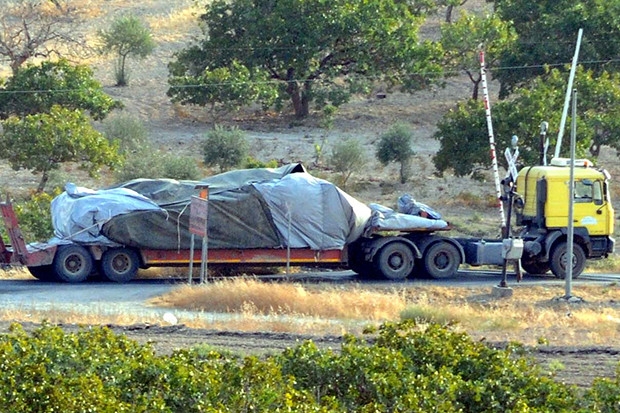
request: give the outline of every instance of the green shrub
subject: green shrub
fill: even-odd
[[[164,156],[158,151],[153,151],[148,148],[126,153],[122,167],[118,168],[115,172],[115,179],[120,182],[140,178],[159,178],[164,177]]]
[[[61,188],[57,188],[51,192],[40,192],[34,193],[25,201],[16,203],[14,207],[24,239],[28,242],[43,241],[47,240],[53,236],[53,230],[50,207],[52,199],[62,192]]]
[[[580,412],[584,413],[589,412],[614,413],[619,412],[620,402],[620,363],[616,370],[616,379],[600,378],[595,379],[593,383],[592,388],[587,391],[586,396],[582,400]]]
[[[121,153],[126,154],[137,152],[141,153],[150,146],[147,131],[142,121],[128,114],[122,113],[107,117],[103,122],[103,133],[106,138],[111,141],[118,141]]]
[[[519,356],[518,347],[511,347],[505,351],[492,349],[479,342],[474,342],[466,335],[435,324],[422,328],[410,321],[396,324],[386,324],[381,327],[373,345],[352,337],[347,338],[339,353],[319,350],[311,342],[285,352],[281,357],[283,373],[294,376],[298,389],[308,391],[321,402],[337,403],[347,411],[474,412],[571,411],[577,401],[573,389],[543,375],[534,362]]]
[[[163,156],[163,177],[172,179],[183,180],[197,180],[201,178],[201,173],[195,160],[189,157],[170,154]]]
[[[410,162],[412,157],[415,153],[411,147],[412,136],[413,136],[411,128],[405,124],[399,123],[391,127],[386,133],[382,135],[377,145],[376,156],[379,161],[385,166],[392,162],[400,163],[400,182],[405,183],[410,175]]]
[[[358,171],[365,166],[365,156],[363,148],[360,141],[355,139],[347,138],[346,139],[339,141],[333,146],[330,159],[330,163],[333,169],[341,175],[341,180],[340,184],[344,187],[352,174]]]
[[[251,156],[247,156],[246,160],[245,161],[245,168],[249,169],[264,168],[277,168],[278,166],[278,161],[274,159],[271,160],[266,162],[261,161]]]
[[[227,129],[223,127],[217,126],[208,133],[203,145],[204,162],[206,166],[219,166],[221,172],[237,167],[247,158],[249,147],[244,132],[236,128]]]
[[[493,349],[447,327],[434,324],[421,326],[413,322],[383,324],[368,340],[345,335],[340,351],[322,350],[309,341],[276,355],[260,359],[254,356],[240,357],[202,347],[157,356],[150,345],[140,345],[106,328],[93,327],[70,333],[46,324],[28,335],[20,325],[13,325],[9,333],[0,335],[0,411],[8,413],[41,411],[162,412],[260,412],[283,411],[308,412],[503,412],[616,412],[620,396],[620,380],[600,379],[595,381],[591,390],[578,393],[575,387],[564,385],[543,374],[533,361],[523,357],[523,348],[512,344],[505,350]]]
[[[122,167],[115,172],[115,176],[118,181],[126,181],[138,178],[147,178],[151,179],[164,178],[183,180],[196,180],[201,178],[201,172],[195,160],[190,157],[164,154],[159,151],[141,150],[127,155]]]

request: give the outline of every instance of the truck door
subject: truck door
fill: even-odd
[[[599,180],[582,179],[575,181],[574,196],[574,216],[573,222],[576,227],[583,227],[587,228],[590,236],[603,235],[608,235],[609,219],[608,209],[607,209],[603,182]]]

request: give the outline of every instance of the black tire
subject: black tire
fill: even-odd
[[[134,250],[127,248],[113,248],[108,250],[102,255],[101,266],[101,270],[106,278],[111,281],[122,283],[130,281],[136,277],[140,262],[138,255]]]
[[[395,281],[404,280],[411,274],[414,267],[414,256],[410,247],[402,242],[391,242],[382,247],[380,251],[375,255],[374,262],[375,268],[378,273],[387,279]]]
[[[91,255],[86,248],[79,245],[71,244],[73,245],[62,245],[58,247],[53,264],[53,269],[58,279],[65,282],[72,283],[77,283],[85,281],[93,270],[93,260]]]
[[[556,277],[562,279],[566,277],[568,261],[568,246],[567,242],[561,242],[555,245],[551,253],[550,260],[550,266],[551,270]],[[573,253],[572,260],[573,270],[572,278],[578,278],[582,273],[585,268],[586,260],[586,256],[581,246],[577,244],[573,244]]]
[[[423,258],[424,272],[430,277],[436,279],[444,279],[456,276],[459,267],[461,263],[461,256],[459,251],[456,246],[448,242],[442,241],[430,246],[425,252]]]
[[[53,270],[52,265],[44,265],[42,266],[37,266],[27,267],[31,275],[39,280],[48,282],[53,281],[57,281],[56,275]]]
[[[527,261],[522,261],[521,263],[523,270],[527,273],[531,275],[543,275],[547,273],[550,269],[550,262]]]

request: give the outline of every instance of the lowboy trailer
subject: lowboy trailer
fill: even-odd
[[[424,275],[434,278],[455,277],[462,263],[474,266],[506,264],[506,260],[519,261],[526,273],[543,274],[550,270],[557,278],[564,278],[571,263],[574,278],[583,272],[587,259],[602,259],[614,252],[614,210],[611,203],[608,184],[610,177],[607,171],[593,167],[589,161],[578,161],[574,169],[575,190],[569,191],[568,185],[570,169],[566,159],[552,159],[551,165],[526,167],[519,172],[510,201],[516,212],[515,235],[503,239],[455,238],[439,234],[450,229],[424,229],[416,228],[393,231],[385,227],[368,237],[361,237],[341,249],[315,250],[308,248],[208,249],[208,266],[283,266],[287,265],[350,268],[362,277],[381,277],[391,280],[402,280],[413,275]],[[35,278],[49,281],[80,282],[97,272],[115,282],[126,282],[134,278],[139,268],[174,266],[188,266],[190,262],[190,249],[148,249],[64,241],[28,244],[24,240],[12,205],[9,201],[0,203],[0,209],[12,245],[7,245],[0,239],[0,263],[8,264],[17,263],[27,267]],[[567,243],[569,195],[574,192],[574,242],[571,247]],[[199,257],[194,264],[201,264]]]

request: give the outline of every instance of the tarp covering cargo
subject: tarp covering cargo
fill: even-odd
[[[210,249],[305,248],[317,250],[342,249],[348,243],[375,230],[388,229],[392,230],[416,228],[438,229],[446,226],[447,222],[393,212],[379,211],[361,203],[327,181],[311,176],[300,163],[281,167],[232,171],[197,181],[180,181],[165,179],[140,179],[127,182],[113,188],[95,191],[69,184],[66,191],[52,201],[52,212],[56,238],[83,243],[117,244],[139,248],[176,250],[190,248],[191,235],[189,229],[191,196],[198,194],[197,185],[209,185],[208,244]],[[196,248],[200,248],[201,240],[197,237]]]
[[[112,189],[95,191],[82,190],[79,195],[66,192],[55,199],[52,214],[57,237],[83,242],[103,242],[101,236],[108,242],[141,248],[164,249],[185,249],[190,247],[189,216],[191,195],[197,195],[196,184],[209,184],[208,248],[282,248],[288,245],[293,248],[330,249],[342,249],[347,243],[361,236],[372,212],[367,206],[352,198],[330,183],[309,175],[300,163],[273,169],[256,169],[232,171],[199,181],[150,180],[144,179],[130,181]],[[127,208],[117,210],[106,206],[124,204],[116,197],[123,191],[129,194],[128,199],[146,200],[144,204],[127,203]],[[68,204],[73,209],[82,211],[81,215],[68,217],[62,212],[68,210]],[[107,193],[113,199],[101,201]]]

